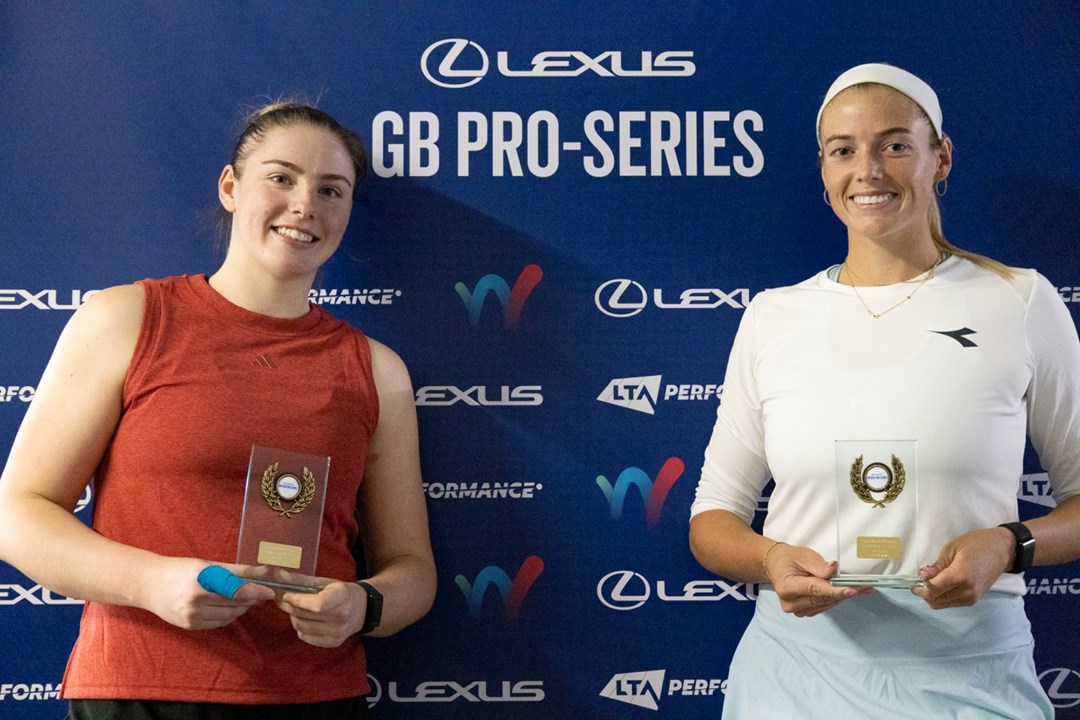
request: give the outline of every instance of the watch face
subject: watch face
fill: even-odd
[[[1035,540],[1030,531],[1023,523],[1016,522],[1002,524],[1001,526],[1009,530],[1015,537],[1014,559],[1012,565],[1006,572],[1013,573],[1019,573],[1028,569],[1033,565],[1035,549]]]
[[[1022,560],[1023,570],[1031,567],[1033,563],[1035,550],[1035,541],[1033,537],[1021,543],[1022,552],[1023,556]]]

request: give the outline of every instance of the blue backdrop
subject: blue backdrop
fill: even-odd
[[[245,110],[284,95],[305,94],[371,142],[375,163],[341,249],[319,280],[316,300],[400,352],[413,374],[440,591],[430,616],[393,638],[368,642],[379,715],[386,718],[715,718],[720,713],[729,658],[753,607],[757,588],[714,578],[687,551],[687,518],[731,343],[745,303],[761,289],[796,282],[843,258],[845,230],[822,201],[812,120],[831,78],[852,65],[881,59],[914,71],[937,89],[958,152],[943,206],[946,233],[955,244],[1046,273],[1077,318],[1080,313],[1080,73],[1080,7],[1077,3],[651,2],[616,3],[27,3],[0,3],[0,290],[0,456],[5,457],[57,336],[74,308],[94,290],[147,277],[214,270],[215,184]],[[63,713],[56,694],[81,607],[0,564],[0,718],[55,718]],[[1074,563],[1028,573],[1038,669],[1061,718],[1080,718],[1080,566]],[[1045,475],[1031,456],[1019,494],[1023,518],[1046,511]]]

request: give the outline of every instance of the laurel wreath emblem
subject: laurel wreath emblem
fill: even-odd
[[[883,508],[899,496],[904,488],[906,480],[906,472],[903,464],[895,455],[891,455],[891,464],[893,472],[893,478],[884,488],[885,495],[880,500],[871,495],[871,488],[863,476],[863,456],[859,455],[852,464],[849,476],[850,484],[855,495],[861,500],[875,507]]]
[[[277,471],[279,463],[275,463],[267,468],[263,475],[261,487],[264,498],[271,509],[277,512],[283,517],[291,518],[293,514],[301,512],[310,505],[314,497],[316,485],[314,475],[307,467],[303,467],[303,482],[300,494],[289,508],[283,507],[276,485]]]

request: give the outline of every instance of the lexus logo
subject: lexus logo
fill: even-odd
[[[642,311],[648,303],[648,297],[645,288],[638,282],[627,279],[614,279],[604,283],[596,290],[594,298],[596,305],[600,311],[611,317],[621,318],[634,316]]]
[[[434,84],[441,87],[454,89],[467,87],[478,83],[488,72],[489,60],[486,52],[475,42],[459,38],[452,38],[436,42],[426,49],[421,58],[421,69],[426,78]]]
[[[625,53],[620,50],[587,51],[577,50],[545,50],[533,55],[527,67],[520,65],[512,68],[508,51],[497,51],[495,55],[498,74],[511,78],[530,77],[577,77],[588,72],[606,78],[637,78],[644,77],[663,78],[692,76],[696,71],[692,51],[669,50],[663,51],[643,50],[637,53]],[[426,48],[421,58],[421,71],[430,82],[444,88],[457,89],[474,85],[487,74],[489,67],[489,56],[477,43],[461,38],[448,38],[434,43]]]
[[[370,691],[366,698],[367,702],[368,708],[374,707],[382,698],[382,689],[378,680],[369,673],[367,676],[370,687]]]
[[[639,573],[624,570],[611,572],[603,577],[599,582],[597,588],[597,595],[602,604],[614,610],[626,611],[636,609],[644,605],[651,595],[651,588],[648,581]]]
[[[1038,677],[1055,708],[1061,709],[1074,707],[1080,704],[1080,671],[1068,668],[1054,668],[1043,671]]]

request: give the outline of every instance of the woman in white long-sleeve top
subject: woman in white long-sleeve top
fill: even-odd
[[[960,250],[944,240],[935,191],[943,195],[954,157],[935,92],[918,77],[890,65],[869,63],[844,72],[829,89],[819,113],[817,129],[825,200],[847,228],[848,252],[842,262],[795,286],[762,292],[748,307],[731,351],[723,394],[692,512],[690,542],[704,567],[734,580],[763,583],[755,614],[734,655],[723,717],[1052,718],[1053,710],[1037,681],[1032,655],[1033,641],[1023,605],[1023,569],[1080,558],[1080,342],[1068,311],[1045,277]],[[832,584],[842,552],[838,533],[837,440],[902,441],[917,442],[918,537],[905,539],[916,560],[913,588],[852,587]],[[1058,506],[1043,517],[1019,524],[1016,493],[1028,436],[1048,472]],[[750,527],[758,496],[770,478],[776,480],[761,535]]]

